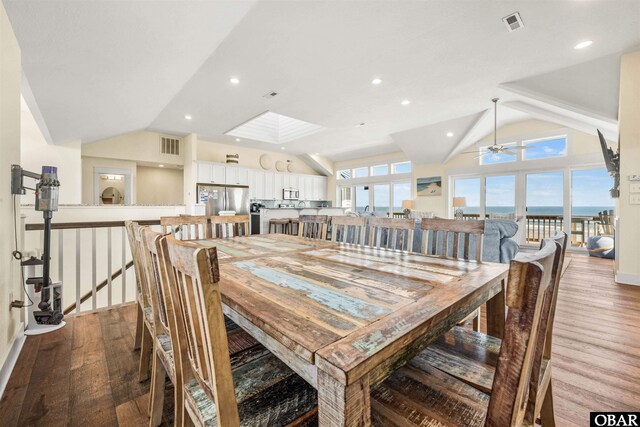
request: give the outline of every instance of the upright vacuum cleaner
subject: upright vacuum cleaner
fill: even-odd
[[[50,267],[51,255],[50,251],[51,239],[51,221],[54,213],[58,208],[59,191],[60,183],[57,177],[57,168],[52,166],[43,166],[41,174],[24,170],[18,165],[12,165],[12,194],[19,195],[25,195],[27,187],[23,183],[23,178],[27,177],[37,180],[35,190],[35,210],[43,212],[44,224],[44,232],[43,253],[41,261],[35,258],[21,262],[22,266],[33,267],[30,271],[35,271],[35,265],[42,265],[42,277],[31,277],[26,280],[26,285],[33,285],[35,293],[41,292],[41,297],[38,306],[38,310],[31,310],[32,318],[28,319],[28,327],[34,320],[37,325],[60,325],[64,318],[61,305],[61,283],[52,284],[50,277]]]

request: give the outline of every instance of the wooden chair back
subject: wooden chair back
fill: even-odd
[[[298,236],[301,237],[319,240],[326,240],[328,216],[326,215],[302,215],[299,217]]]
[[[165,235],[154,231],[149,227],[141,227],[141,247],[143,252],[142,256],[145,257],[145,263],[150,291],[150,300],[154,315],[154,326],[156,335],[163,334],[170,336],[169,314],[173,315],[169,299],[168,280],[164,263],[158,250],[158,240]]]
[[[340,216],[334,216],[331,219],[332,232],[331,230],[331,241],[345,243],[361,245],[363,244],[366,230],[366,217]]]
[[[205,247],[184,243],[169,235],[166,240],[170,264],[169,278],[174,281],[181,316],[184,325],[185,357],[189,362],[193,375],[210,399],[215,402],[219,426],[239,426],[239,417],[232,375],[228,345],[219,287],[219,271],[216,247]]]
[[[598,235],[615,235],[614,222],[614,218],[613,211],[609,210],[606,210],[599,213],[598,218],[600,222],[598,229]]]
[[[422,236],[422,253],[433,255],[437,255],[445,258],[469,260],[474,259],[480,263],[482,259],[482,248],[485,225],[485,220],[459,220],[432,218],[423,218],[421,222]],[[471,236],[475,236],[475,241],[473,249],[471,247]],[[460,256],[460,244],[462,244],[462,256]],[[452,233],[452,242],[449,242],[449,237]]]
[[[193,240],[204,239],[209,236],[208,227],[209,216],[196,216],[180,215],[182,216],[168,217],[161,217],[160,219],[162,230],[172,234],[176,238],[183,240]]]
[[[533,371],[540,365],[542,358],[539,349],[543,344],[537,337],[546,335],[545,325],[540,321],[549,314],[549,290],[552,285],[554,265],[559,252],[554,241],[548,241],[542,249],[533,254],[520,254],[511,262],[506,291],[506,303],[509,308],[505,325],[505,329],[495,373],[485,425],[490,427],[521,426],[526,419],[528,424],[533,425],[534,420],[524,417],[533,412],[529,407],[529,391],[532,382],[537,382],[538,378],[533,378]]]
[[[143,307],[151,307],[150,294],[146,263],[143,250],[141,245],[142,243],[141,230],[143,227],[136,222],[130,221],[126,221],[125,226],[127,230],[130,245],[133,258],[137,289],[142,300]]]
[[[389,249],[398,249],[406,251],[413,251],[413,240],[415,229],[415,222],[413,219],[399,218],[368,217],[368,246]]]
[[[249,236],[249,215],[236,215],[234,216],[210,216],[211,228],[211,237],[216,238],[224,238],[240,236]]]

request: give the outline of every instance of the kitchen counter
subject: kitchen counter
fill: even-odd
[[[330,207],[282,207],[277,207],[275,208],[260,208],[263,210],[313,210],[334,209],[345,211],[348,208]]]
[[[297,218],[302,215],[318,215],[339,216],[343,216],[346,208],[336,207],[297,207],[293,208],[260,208],[260,230],[261,234],[267,234],[269,229],[269,220],[272,219]]]

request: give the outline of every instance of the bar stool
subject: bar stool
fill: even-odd
[[[290,221],[287,217],[283,219],[269,219],[269,233],[289,234],[290,228]],[[279,227],[280,231],[277,231]]]
[[[289,234],[298,236],[297,235],[300,222],[298,218],[292,218],[290,219]],[[294,228],[295,226],[295,230]]]

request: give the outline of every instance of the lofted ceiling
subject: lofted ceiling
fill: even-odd
[[[479,1],[270,1],[67,1],[3,0],[22,50],[26,99],[52,143],[62,143],[75,139],[90,142],[145,128],[180,135],[195,133],[206,140],[273,150],[273,144],[243,139],[239,141],[224,133],[268,110],[327,128],[283,145],[291,154],[319,153],[335,161],[401,150],[411,158],[440,162],[489,133],[494,121],[485,113],[493,96],[500,96],[504,110],[502,123],[529,117],[543,118],[564,124],[576,122],[587,130],[604,123],[611,138],[616,131],[619,54],[640,46],[640,4],[637,0]],[[509,34],[500,18],[518,10],[526,27]],[[588,49],[574,50],[574,44],[587,39],[595,42]],[[279,93],[271,99],[262,96],[272,91]],[[231,76],[240,79],[238,84],[229,83]],[[372,86],[373,77],[383,82]]]

